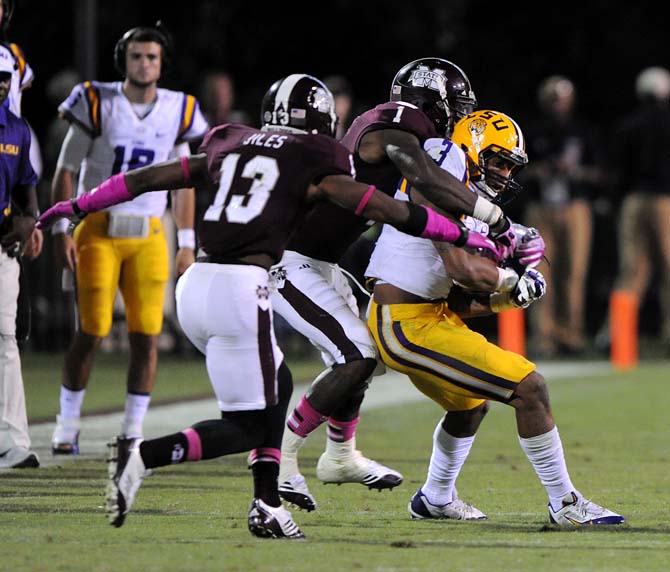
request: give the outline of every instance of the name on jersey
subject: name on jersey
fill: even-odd
[[[19,155],[20,147],[17,145],[5,143],[0,143],[0,154],[7,154],[16,156]]]
[[[282,146],[287,138],[285,135],[281,135],[262,133],[254,133],[243,142],[243,145],[253,145],[262,147],[278,149]]]

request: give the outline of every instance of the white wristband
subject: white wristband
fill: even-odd
[[[503,214],[503,213],[499,206],[495,205],[483,197],[477,197],[476,203],[473,212],[473,217],[491,225],[492,225],[499,221]]]
[[[195,233],[194,229],[179,229],[177,232],[177,243],[179,248],[187,248],[193,250],[196,248]]]
[[[512,291],[518,282],[519,278],[518,274],[513,270],[509,268],[498,268],[498,280],[494,289],[499,292],[508,292]]]
[[[51,234],[54,235],[62,234],[66,233],[69,227],[70,223],[69,219],[65,218],[61,218],[54,223],[51,228]]]

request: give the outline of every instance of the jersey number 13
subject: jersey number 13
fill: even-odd
[[[275,158],[260,155],[254,156],[244,166],[240,177],[253,181],[245,194],[231,194],[240,154],[234,153],[226,156],[222,162],[220,170],[221,174],[218,190],[213,203],[205,212],[204,220],[211,221],[216,221],[220,219],[222,211],[225,211],[227,222],[246,224],[259,215],[267,203],[279,177],[279,169]]]

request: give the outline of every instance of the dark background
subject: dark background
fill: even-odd
[[[82,79],[117,80],[112,57],[115,43],[126,30],[137,25],[151,25],[160,18],[172,33],[175,51],[172,69],[162,81],[163,86],[198,94],[200,80],[206,70],[225,69],[236,79],[236,105],[256,121],[261,97],[271,83],[285,74],[303,72],[321,77],[344,74],[353,85],[357,111],[387,100],[393,74],[404,64],[419,57],[436,56],[454,61],[467,72],[481,105],[508,113],[522,125],[537,114],[536,89],[542,78],[558,73],[572,78],[577,88],[579,112],[595,122],[605,144],[615,121],[634,106],[634,83],[637,73],[651,65],[669,66],[667,19],[659,14],[657,2],[616,3],[603,0],[587,2],[536,3],[486,2],[480,0],[426,1],[335,0],[321,3],[290,2],[268,3],[245,0],[175,2],[70,0],[66,1],[18,0],[8,36],[20,45],[36,75],[33,86],[24,93],[23,111],[43,145],[49,123],[55,119],[57,103],[47,97],[47,83],[52,76],[66,67],[78,71]],[[616,273],[616,197],[609,197],[605,188],[596,208],[594,253],[590,279],[588,328],[593,334],[606,313],[608,296]],[[59,316],[60,297],[43,291],[58,282],[47,271],[49,247],[40,260],[41,271],[32,270],[42,282],[36,313],[45,317],[37,330],[37,345],[51,346],[55,335],[62,341],[60,325],[46,315]],[[47,164],[40,199],[42,209],[48,204],[49,168]],[[641,323],[654,329],[654,306],[646,305]],[[50,341],[40,345],[40,333]]]
[[[146,0],[74,1],[17,0],[9,37],[23,47],[37,80],[24,97],[24,113],[40,135],[56,109],[46,103],[45,85],[51,75],[64,68],[79,68],[85,79],[116,80],[111,56],[116,41],[129,27],[152,24],[160,18],[172,32],[175,46],[175,65],[162,85],[195,92],[202,73],[209,68],[226,68],[237,78],[238,104],[256,118],[260,97],[274,80],[289,73],[303,72],[319,76],[342,73],[352,81],[359,105],[365,107],[386,100],[393,74],[407,62],[420,57],[437,56],[454,61],[467,71],[481,105],[503,110],[522,122],[526,114],[534,112],[536,86],[546,75],[561,73],[573,78],[579,91],[580,109],[606,128],[614,118],[632,107],[635,74],[648,65],[669,65],[668,21],[658,13],[659,2],[614,3],[610,1],[513,3],[457,0],[427,1],[334,0],[320,3],[287,2],[267,3],[244,0],[172,2]],[[82,30],[88,9],[96,21],[93,29]],[[95,43],[88,48],[77,42],[81,34],[92,37]],[[87,57],[94,60],[96,69],[86,70],[82,64]]]

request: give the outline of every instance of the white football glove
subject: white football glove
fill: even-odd
[[[539,299],[546,293],[546,281],[542,273],[530,267],[520,278],[515,288],[511,294],[511,300],[518,308],[527,308],[530,304]]]
[[[546,282],[544,276],[538,271],[530,267],[520,278],[513,290],[510,292],[496,292],[492,294],[489,299],[490,306],[492,311],[497,313],[506,310],[516,308],[526,308],[535,301],[541,298],[546,292]]]

